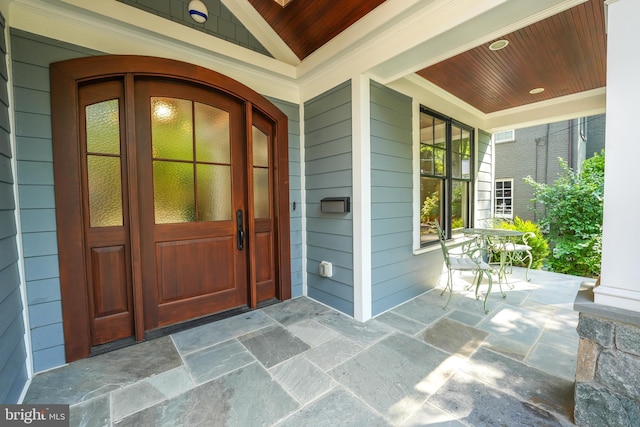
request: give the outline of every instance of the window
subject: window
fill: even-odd
[[[433,222],[437,219],[448,236],[457,231],[469,226],[471,214],[471,198],[473,138],[473,129],[425,108],[421,107],[420,122],[420,246],[439,240]]]
[[[513,130],[508,130],[499,132],[493,134],[493,139],[495,143],[497,143],[510,142],[515,140],[515,131]]]
[[[513,179],[502,179],[495,181],[495,201],[494,214],[496,217],[507,218],[513,218]]]

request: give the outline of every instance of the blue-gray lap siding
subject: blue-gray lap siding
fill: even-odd
[[[491,198],[493,191],[493,169],[492,165],[494,158],[491,141],[492,135],[479,129],[478,135],[477,148],[478,146],[477,155],[478,156],[477,163],[478,167],[476,171],[476,193],[475,216],[476,224],[482,224],[484,220],[493,217],[493,208],[491,202]]]
[[[271,98],[270,101],[286,114],[288,118],[289,171],[290,235],[291,265],[291,292],[292,298],[303,295],[303,264],[302,257],[303,253],[302,246],[302,212],[301,161],[299,105]]]
[[[15,217],[15,205],[14,183],[11,160],[13,156],[10,139],[11,127],[9,117],[8,74],[6,56],[5,19],[0,13],[0,182],[0,386],[0,403],[17,403],[28,378],[27,359],[24,337],[25,331],[18,265],[17,232]]]
[[[18,188],[20,199],[20,213],[28,307],[33,357],[34,371],[39,372],[65,363],[57,242],[55,215],[51,127],[49,63],[98,54],[94,51],[48,39],[18,30],[11,29],[11,37],[16,135]]]
[[[346,82],[306,102],[304,106],[305,152],[305,165],[307,260],[307,292],[310,297],[350,315],[354,314],[353,277],[353,226],[351,213],[321,213],[320,202],[325,197],[352,197],[352,123],[351,82]],[[321,277],[318,272],[320,262],[324,260],[333,263],[333,274],[331,278]]]
[[[436,285],[442,270],[442,258],[440,250],[419,255],[413,255],[413,184],[412,99],[373,81],[370,94],[371,126],[371,213],[372,247],[371,261],[372,267],[372,315],[377,315],[422,293]]]
[[[46,38],[11,28],[12,61],[15,111],[18,186],[20,198],[20,213],[24,255],[25,273],[33,355],[34,373],[65,364],[55,213],[51,127],[49,65],[54,62],[100,54],[96,51]],[[297,105],[276,100],[272,100],[289,118],[289,141],[291,200],[299,202],[301,198],[300,179],[299,110]],[[292,296],[302,295],[302,238],[300,210],[298,206],[296,210],[291,212]],[[0,183],[0,201],[5,199],[4,194],[10,195],[11,186],[4,190],[4,183]]]
[[[229,10],[220,0],[205,0],[209,15],[207,21],[201,24],[194,21],[188,12],[188,1],[182,0],[117,0],[120,2],[194,29],[271,57],[269,52]]]

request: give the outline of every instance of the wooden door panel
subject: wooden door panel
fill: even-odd
[[[257,230],[254,234],[255,264],[255,274],[257,297],[258,302],[264,301],[275,297],[275,262],[273,250],[274,241],[272,230],[261,231]]]
[[[193,240],[184,240],[158,243],[156,247],[157,283],[160,304],[177,300],[228,290],[235,289],[233,257],[234,243],[234,236],[223,236],[223,237]]]

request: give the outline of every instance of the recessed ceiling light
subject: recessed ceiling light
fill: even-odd
[[[502,49],[506,47],[509,43],[509,41],[504,39],[500,40],[495,41],[489,45],[489,49],[493,51],[501,50]]]
[[[541,87],[537,87],[539,88],[535,88],[529,91],[530,94],[537,94],[543,92],[545,89]]]

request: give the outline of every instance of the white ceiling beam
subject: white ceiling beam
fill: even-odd
[[[285,63],[292,65],[298,65],[301,61],[296,55],[271,27],[251,4],[246,0],[220,0],[224,5],[247,29],[275,58]]]

